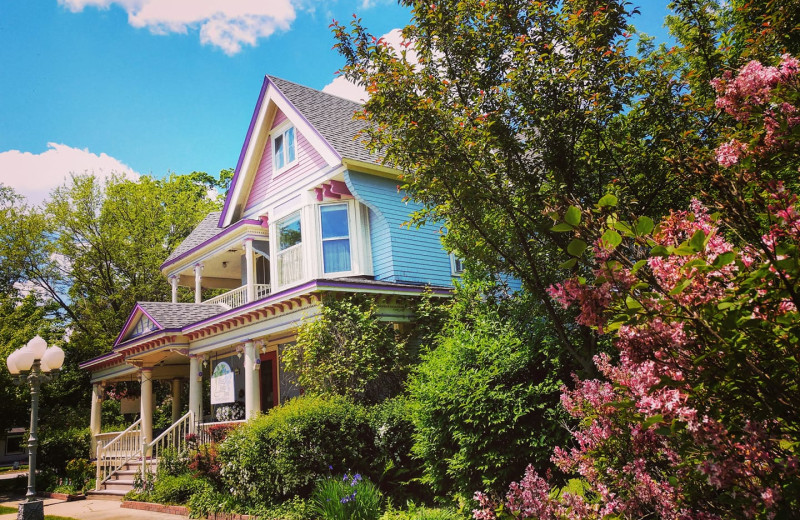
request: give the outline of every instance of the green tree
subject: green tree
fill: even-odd
[[[550,303],[545,289],[563,273],[556,260],[562,251],[579,252],[587,243],[553,233],[550,210],[566,203],[594,202],[609,191],[625,203],[619,210],[657,218],[673,207],[684,207],[690,194],[708,189],[709,183],[685,157],[708,158],[720,124],[709,80],[747,60],[753,40],[770,50],[797,45],[797,29],[791,25],[800,11],[795,1],[730,2],[722,5],[712,0],[676,0],[668,23],[679,44],[672,48],[656,47],[645,37],[635,44],[629,20],[636,11],[627,1],[574,0],[570,1],[477,0],[429,2],[402,0],[412,10],[413,22],[402,31],[406,41],[399,50],[372,36],[357,18],[347,27],[335,22],[336,46],[345,58],[344,76],[366,87],[370,95],[360,116],[367,122],[364,140],[404,173],[405,190],[426,207],[412,217],[415,223],[435,222],[448,228],[445,245],[465,258],[481,264],[489,270],[514,275],[540,302],[539,315],[546,316],[563,350],[587,372],[593,372],[591,359],[597,350],[597,336],[586,327],[570,325],[570,316]],[[570,260],[561,267],[573,269],[576,263]]]
[[[374,299],[355,295],[343,298],[329,297],[324,300],[318,317],[305,323],[299,328],[296,343],[284,350],[283,357],[287,370],[296,374],[298,383],[308,392],[323,395],[336,395],[345,396],[361,403],[375,403],[398,393],[401,389],[410,365],[416,359],[407,337],[395,332],[392,323],[381,321],[378,314],[379,309]]]

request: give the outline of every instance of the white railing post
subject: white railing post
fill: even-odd
[[[95,489],[100,491],[100,486],[103,479],[101,478],[103,469],[102,470],[103,454],[103,440],[97,441],[96,456],[96,485]]]

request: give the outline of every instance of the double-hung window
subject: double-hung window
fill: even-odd
[[[295,142],[295,131],[294,127],[289,127],[284,130],[277,133],[273,134],[273,148],[274,170],[279,171],[285,168],[296,160]]]
[[[303,275],[303,257],[302,242],[301,215],[299,211],[279,221],[277,225],[278,243],[277,262],[278,280],[279,286],[284,286],[295,282],[301,279]]]
[[[328,204],[320,206],[321,238],[322,245],[323,267],[324,273],[346,272],[351,271],[351,250],[350,245],[348,203],[341,204]]]

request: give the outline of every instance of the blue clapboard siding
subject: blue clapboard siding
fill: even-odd
[[[410,229],[402,224],[408,220],[411,213],[421,208],[420,204],[402,202],[403,194],[397,191],[397,181],[355,171],[348,171],[345,175],[347,185],[352,194],[369,208],[370,230],[374,271],[375,279],[398,282],[422,283],[443,286],[452,286],[452,277],[449,255],[442,249],[438,227],[430,225]]]

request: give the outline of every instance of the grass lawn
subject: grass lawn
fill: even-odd
[[[12,469],[14,468],[9,467],[5,467],[1,469],[0,470],[0,475],[10,473],[16,473],[22,471],[27,471],[28,467],[27,464],[25,465],[21,465],[19,469],[17,470]]]
[[[17,513],[18,509],[15,507],[9,507],[0,505],[0,515],[5,514],[13,513]],[[44,520],[76,520],[76,519],[69,517],[46,515]]]

